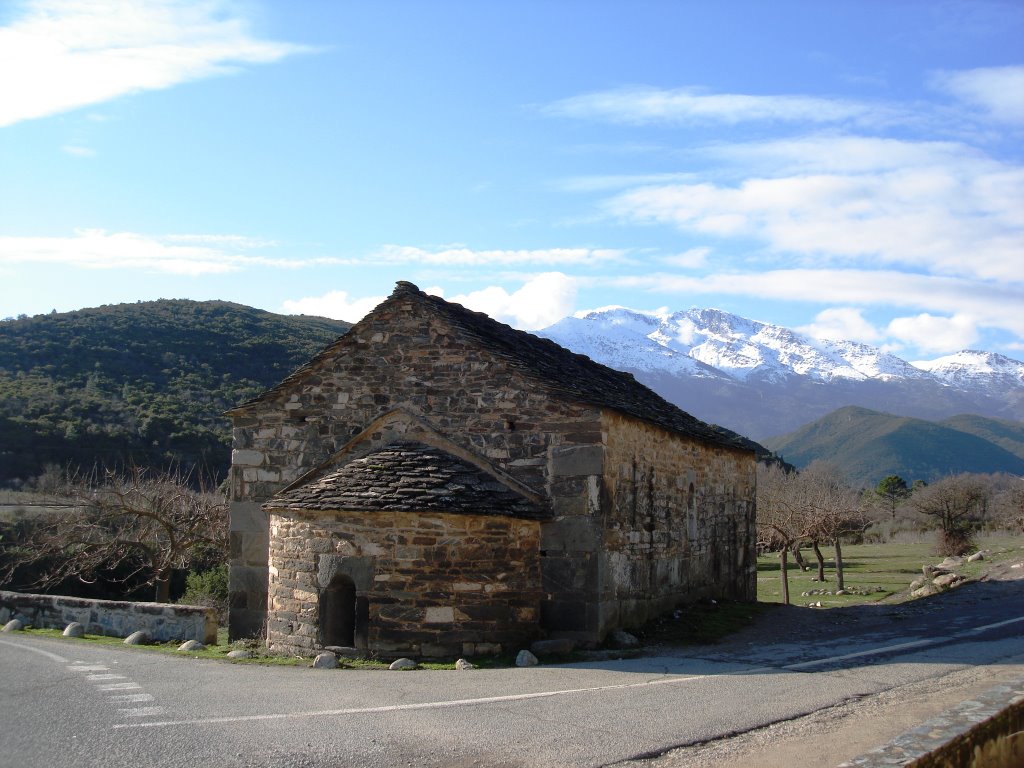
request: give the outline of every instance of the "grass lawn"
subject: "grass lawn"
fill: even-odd
[[[790,600],[796,606],[820,601],[822,608],[837,607],[884,600],[908,589],[911,581],[922,574],[922,565],[940,563],[944,558],[935,554],[935,544],[932,538],[916,543],[843,545],[844,576],[845,586],[852,593],[845,595],[803,595],[802,593],[822,589],[834,592],[836,588],[834,550],[824,547],[826,583],[817,582],[817,562],[812,549],[803,549],[803,556],[810,569],[802,573],[790,556],[788,569]],[[1024,559],[1024,537],[1005,536],[979,536],[978,547],[985,552],[986,561],[966,564],[957,571],[970,578],[978,576],[991,562],[1009,559]],[[778,555],[774,553],[758,558],[758,601],[766,603],[782,602]]]

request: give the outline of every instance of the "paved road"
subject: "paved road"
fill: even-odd
[[[829,641],[817,625],[813,636],[764,645],[743,637],[723,647],[628,660],[523,669],[393,673],[244,666],[13,634],[0,635],[0,764],[39,767],[68,763],[78,766],[375,766],[601,766],[757,729],[827,708],[880,697],[895,690],[949,686],[948,681],[975,669],[1019,674],[1024,660],[1024,580],[1007,585],[973,585],[945,602],[943,610],[911,607],[901,620],[875,622],[851,638]]]

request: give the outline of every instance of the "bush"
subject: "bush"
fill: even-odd
[[[218,622],[222,624],[226,622],[228,617],[229,596],[228,583],[228,569],[226,563],[201,572],[189,572],[186,581],[186,590],[179,602],[185,604],[212,607],[217,610]]]

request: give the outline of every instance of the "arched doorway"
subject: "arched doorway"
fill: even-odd
[[[321,594],[319,602],[319,624],[322,646],[336,646],[351,647],[355,646],[356,624],[356,589],[352,578],[342,574],[336,574],[327,587]]]

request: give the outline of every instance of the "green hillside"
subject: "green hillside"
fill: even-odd
[[[1024,460],[1024,424],[1007,420],[988,418],[975,415],[959,415],[943,420],[939,423],[957,430],[977,436],[1002,448],[1020,458]]]
[[[908,481],[921,480],[930,482],[947,475],[963,472],[1007,472],[1024,475],[1024,457],[1003,447],[1024,444],[1024,424],[972,416],[962,416],[939,423],[887,414],[858,407],[847,407],[838,410],[789,434],[762,441],[764,445],[798,467],[803,467],[818,459],[827,460],[841,466],[852,483],[871,488],[888,475],[899,475]],[[1003,444],[998,444],[984,435],[999,437]]]
[[[138,464],[165,466],[174,461],[186,467],[197,465],[222,475],[229,462],[230,429],[221,413],[279,381],[350,327],[347,323],[315,317],[282,316],[232,303],[215,301],[162,300],[109,306],[0,322],[0,486],[37,476],[48,464],[80,466]]]

